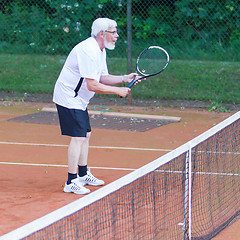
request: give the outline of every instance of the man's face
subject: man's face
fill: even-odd
[[[113,50],[115,48],[115,44],[119,36],[117,32],[117,28],[115,27],[110,27],[105,33],[104,39],[104,43],[105,47],[106,48],[110,50]]]

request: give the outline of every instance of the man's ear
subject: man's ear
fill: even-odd
[[[99,34],[100,37],[103,38],[105,34],[105,32],[104,31],[100,31]]]

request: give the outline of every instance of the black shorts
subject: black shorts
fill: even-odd
[[[56,105],[57,107],[58,114],[60,126],[62,134],[63,135],[64,135],[75,137],[86,137],[87,133],[87,132],[91,132],[91,128],[87,108],[85,111],[77,109],[69,109],[62,106]]]

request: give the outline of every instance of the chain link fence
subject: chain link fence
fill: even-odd
[[[74,45],[90,36],[91,23],[98,17],[108,17],[116,20],[118,24],[118,31],[120,36],[115,51],[108,51],[108,59],[122,59],[116,68],[109,66],[111,73],[118,74],[125,72],[135,71],[136,57],[142,50],[150,45],[158,45],[164,47],[169,53],[172,60],[205,61],[240,62],[240,23],[239,0],[144,0],[17,0],[0,0],[0,34],[1,78],[0,90],[17,91],[9,81],[3,82],[7,72],[11,71],[10,56],[32,56],[29,61],[31,66],[36,61],[39,69],[38,75],[44,75],[43,71],[47,69],[52,63],[51,55],[60,63],[57,69],[53,69],[52,81],[49,86],[36,89],[26,87],[22,89],[19,83],[19,91],[34,91],[51,92],[55,81],[65,58]],[[36,55],[42,55],[46,56],[41,64],[37,62]],[[31,78],[31,69],[25,68],[28,73],[27,78]]]

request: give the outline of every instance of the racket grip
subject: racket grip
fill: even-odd
[[[129,88],[131,88],[134,84],[136,82],[135,78],[137,77],[135,75],[133,79],[127,86]],[[124,97],[119,97],[122,98]]]
[[[126,86],[129,88],[130,88],[135,84],[136,80],[135,81],[136,76],[134,76],[133,80]]]

